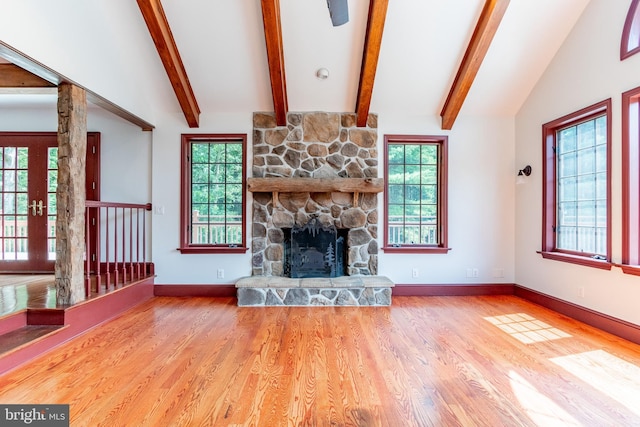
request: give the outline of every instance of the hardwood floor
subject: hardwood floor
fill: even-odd
[[[0,378],[0,403],[70,403],[71,426],[554,426],[640,426],[640,346],[575,321],[514,296],[475,296],[471,297],[394,297],[392,307],[288,307],[238,308],[232,298],[197,298],[157,297]]]

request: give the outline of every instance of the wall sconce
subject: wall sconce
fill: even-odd
[[[526,182],[525,177],[527,177],[531,175],[532,170],[531,166],[527,165],[522,169],[520,169],[517,175],[516,184],[523,184]]]

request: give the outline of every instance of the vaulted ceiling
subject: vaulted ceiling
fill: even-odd
[[[189,127],[198,127],[200,115],[229,111],[275,111],[281,122],[287,111],[350,111],[356,113],[360,124],[364,124],[368,112],[403,114],[431,117],[441,116],[443,129],[450,129],[459,115],[484,116],[514,116],[590,0],[348,0],[350,21],[342,26],[332,27],[326,0],[238,0],[228,1],[186,0],[178,1],[138,0],[138,22],[147,28],[147,47],[154,50],[154,67],[165,75],[165,83],[173,88],[177,103]],[[0,69],[0,86],[16,86],[15,70],[12,78]],[[12,97],[0,96],[0,103],[20,102],[15,90]],[[327,79],[318,79],[315,72],[324,67],[330,72]]]

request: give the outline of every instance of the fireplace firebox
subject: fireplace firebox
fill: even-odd
[[[321,224],[317,217],[312,217],[305,226],[283,229],[284,235],[284,276],[294,278],[333,277],[339,277],[345,275],[345,267],[346,235],[348,230],[338,229],[334,226]]]

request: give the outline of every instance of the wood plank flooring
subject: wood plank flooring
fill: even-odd
[[[392,307],[288,307],[238,308],[233,298],[187,298],[157,297],[12,372],[0,377],[0,403],[70,403],[71,426],[562,426],[640,426],[640,346],[608,334],[513,296],[475,296],[471,297],[394,297]]]

